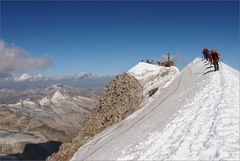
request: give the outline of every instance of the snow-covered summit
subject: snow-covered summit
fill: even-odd
[[[139,81],[143,88],[144,92],[144,94],[147,94],[151,89],[158,88],[160,89],[165,87],[173,80],[174,80],[179,73],[179,72],[178,68],[174,66],[170,67],[165,67],[153,64],[146,63],[144,62],[141,62],[126,72],[129,74],[135,77]]]
[[[64,96],[58,89],[53,95],[51,99],[51,102],[56,104],[65,100],[66,100],[66,96]]]
[[[155,76],[155,77],[162,73],[174,71],[174,72],[179,73],[179,72],[178,68],[174,66],[168,67],[160,66],[155,64],[151,64],[143,62],[141,62],[129,70],[128,70],[127,74],[128,73],[132,75],[137,79],[141,81],[144,81],[142,82],[143,84],[145,80],[146,82],[146,79],[150,79]]]
[[[134,113],[123,121],[105,130],[79,149],[72,158],[72,161],[79,160],[239,160],[240,155],[239,136],[239,72],[223,63],[220,64],[220,71],[214,72],[210,64],[199,59],[196,59],[183,70],[175,76],[173,81],[169,80],[167,84],[161,90],[151,103],[142,104],[142,109]],[[140,63],[136,66],[127,72],[133,75],[145,86],[144,82],[148,83],[144,77],[150,73],[154,75],[158,75],[156,71],[161,67],[151,65],[151,64]],[[172,68],[167,68],[173,70]]]
[[[162,68],[164,67],[153,64],[143,62],[139,62],[137,65],[128,70],[128,73],[132,73],[134,75],[139,76],[136,78],[141,79],[142,77],[146,77],[146,74],[149,74],[150,71],[150,73],[155,72],[159,72],[161,69]]]

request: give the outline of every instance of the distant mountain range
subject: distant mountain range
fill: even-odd
[[[27,79],[23,81],[2,81],[0,85],[0,154],[6,154],[23,153],[23,152],[27,145],[33,143],[37,145],[41,143],[45,148],[45,143],[49,141],[65,142],[69,141],[76,136],[79,130],[84,124],[84,123],[89,116],[92,110],[96,105],[101,92],[112,77],[100,77],[87,73],[83,73],[72,79],[68,78],[64,78],[53,80],[33,80]]]
[[[16,89],[36,88],[43,87],[43,88],[56,84],[62,84],[67,86],[83,88],[101,88],[105,86],[113,77],[114,76],[99,76],[95,74],[86,72],[82,72],[82,73],[74,75],[66,75],[50,77],[46,77],[41,75],[35,75],[33,76],[26,73],[21,75],[22,76],[16,77],[11,76],[5,77],[0,79],[0,88]]]
[[[71,75],[67,76],[66,74],[66,76],[62,75],[63,76],[50,77],[46,77],[39,74],[40,75],[30,75],[26,73],[23,74],[18,77],[9,77],[8,80],[9,82],[9,80],[19,82],[27,81],[31,82],[38,81],[47,81],[52,80],[52,81],[56,80],[54,81],[65,80],[76,80],[74,81],[81,79],[97,78],[98,76],[98,75],[91,73],[86,72],[82,72],[76,75]]]

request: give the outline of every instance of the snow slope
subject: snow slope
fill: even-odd
[[[125,120],[107,129],[98,135],[88,143],[80,148],[73,157],[71,161],[80,160],[239,160],[240,155],[239,136],[239,71],[221,63],[219,72],[213,72],[209,64],[204,62],[199,57],[186,67],[178,76],[175,80],[166,87],[161,89],[157,96],[150,102],[144,102],[142,109],[131,115]]]

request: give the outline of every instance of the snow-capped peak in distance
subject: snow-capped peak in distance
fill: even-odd
[[[93,78],[98,76],[99,75],[87,72],[83,72],[79,73],[76,77],[76,78],[80,79]]]
[[[66,96],[64,96],[58,89],[53,95],[51,99],[51,102],[56,104],[62,101],[66,100]]]
[[[49,80],[59,80],[57,81],[72,80],[86,79],[93,78],[97,78],[98,76],[99,75],[88,72],[81,72],[81,73],[74,75],[64,75],[60,76],[50,77]]]

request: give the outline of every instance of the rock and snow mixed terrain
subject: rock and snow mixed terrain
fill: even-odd
[[[94,110],[90,118],[86,123],[86,124],[80,131],[78,136],[73,139],[71,143],[67,144],[63,144],[60,148],[59,152],[55,154],[48,158],[48,161],[56,161],[54,160],[63,161],[70,160],[73,155],[77,150],[78,148],[82,146],[94,137],[105,129],[113,125],[118,122],[123,120],[130,115],[136,111],[140,112],[142,102],[149,103],[153,100],[154,96],[161,92],[160,88],[164,88],[178,75],[179,71],[174,67],[169,68],[145,63],[140,63],[127,72],[115,77],[109,84],[99,99],[99,103]],[[154,90],[154,92],[150,92]]]
[[[88,118],[96,104],[101,90],[99,89],[91,89],[73,88],[61,85],[54,85],[46,88],[33,88],[21,90],[13,89],[1,89],[0,96],[10,95],[16,99],[15,101],[2,98],[2,103],[0,105],[0,153],[5,154],[21,153],[24,149],[26,145],[32,143],[36,144],[41,143],[45,143],[52,140],[62,142],[69,141],[78,134],[79,129],[84,125],[84,121]]]
[[[120,121],[125,119],[128,116],[137,110],[138,110],[141,103],[143,99],[143,89],[139,82],[132,76],[126,73],[124,73],[115,77],[109,84],[99,98],[99,102],[93,110],[90,117],[86,122],[84,127],[80,129],[78,136],[73,139],[71,143],[66,143],[62,144],[59,151],[47,159],[50,161],[63,161],[70,160],[73,155],[79,147],[80,147],[90,140],[91,138],[105,129]]]
[[[183,69],[183,71],[176,75],[174,80],[171,78],[166,78],[166,82],[161,85],[161,80],[155,66],[147,64],[140,64],[127,72],[140,81],[144,88],[146,94],[149,89],[154,88],[157,83],[158,90],[156,94],[149,98],[144,100],[141,105],[142,108],[131,115],[126,119],[108,128],[96,136],[86,144],[79,148],[72,158],[71,161],[86,160],[239,160],[240,155],[239,136],[239,72],[236,70],[221,62],[220,71],[214,72],[209,63],[205,62],[200,59],[197,59]],[[169,72],[175,69],[171,68]]]

